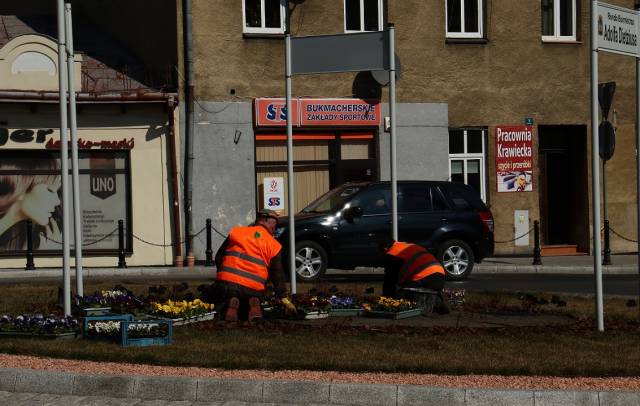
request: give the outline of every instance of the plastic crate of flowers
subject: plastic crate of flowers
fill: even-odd
[[[297,308],[300,316],[306,320],[327,318],[331,309],[331,304],[327,298],[316,295],[292,295],[292,301]]]
[[[172,338],[173,332],[171,319],[162,320],[131,321],[125,321],[121,322],[120,331],[120,344],[125,347],[132,346],[168,345],[172,343]]]
[[[54,315],[43,316],[43,314],[27,315],[26,314],[14,316],[4,314],[0,320],[0,336],[25,337],[34,337],[60,339],[74,338],[79,334],[80,330],[78,320],[70,316],[64,317],[58,317]]]
[[[172,321],[174,326],[178,326],[203,321],[212,320],[215,316],[214,305],[204,302],[199,299],[195,299],[191,301],[184,300],[180,301],[167,300],[165,303],[155,302],[151,303],[152,308],[150,313],[155,317],[162,319],[168,319]]]
[[[463,305],[465,302],[465,297],[466,291],[463,289],[449,289],[445,288],[442,292],[444,297],[448,300],[449,305],[452,307]]]
[[[365,315],[369,317],[380,318],[402,319],[417,316],[421,314],[423,309],[416,306],[415,302],[404,299],[396,299],[383,296],[373,303],[367,303],[363,304],[365,311]]]
[[[83,335],[85,338],[105,340],[117,340],[120,335],[120,323],[123,321],[133,321],[133,316],[129,314],[125,314],[121,315],[110,315],[88,316],[83,319]]]
[[[364,310],[361,304],[357,300],[350,296],[332,295],[328,300],[331,306],[329,314],[333,317],[337,316],[340,317],[358,316],[362,314],[363,310]]]
[[[74,295],[72,301],[72,310],[75,314],[79,314],[83,316],[94,316],[110,314],[111,308],[108,299],[103,296],[101,292],[95,292],[94,294],[85,296]]]

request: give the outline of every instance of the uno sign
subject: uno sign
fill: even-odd
[[[380,101],[367,101],[360,99],[311,99],[301,98],[292,100],[292,123],[294,127],[351,126],[379,126],[381,122],[381,106]],[[286,126],[287,113],[285,99],[261,98],[254,101],[255,114],[255,127],[277,127]]]

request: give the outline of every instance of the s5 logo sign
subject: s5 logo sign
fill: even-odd
[[[272,197],[268,199],[268,206],[272,207],[276,207],[280,206],[280,198],[278,197]]]

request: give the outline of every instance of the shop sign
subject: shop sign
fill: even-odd
[[[296,127],[377,126],[381,124],[381,106],[380,101],[368,101],[360,99],[311,99],[301,98],[292,100],[292,125]],[[285,99],[259,98],[254,103],[256,127],[286,127],[287,112]]]
[[[99,149],[126,150],[133,149],[135,145],[134,138],[118,140],[86,140],[80,138],[78,141],[78,148],[84,150],[97,148],[95,149]],[[60,149],[60,140],[52,138],[46,143],[45,147],[48,149]]]
[[[284,177],[266,177],[263,179],[264,195],[264,200],[263,204],[264,208],[269,210],[280,211],[284,210],[285,206],[284,187]]]
[[[254,104],[255,114],[255,122],[258,127],[264,126],[271,127],[286,126],[287,120],[286,100],[283,98],[264,98],[260,99],[256,99]],[[292,126],[299,126],[299,115],[298,100],[293,98],[291,102],[293,111],[292,120]]]
[[[369,102],[357,99],[301,99],[301,120],[302,126],[379,126],[381,122],[380,102]]]
[[[640,55],[638,44],[638,36],[639,32],[638,25],[638,13],[633,10],[598,2],[597,5],[598,30],[597,41],[597,49],[599,50],[639,57]]]
[[[521,192],[532,191],[533,187],[532,183],[533,179],[533,126],[500,126],[495,129],[496,149],[496,164],[497,192]]]
[[[0,147],[7,145],[10,142],[14,144],[31,144],[29,143],[43,144],[48,149],[60,149],[60,139],[52,137],[47,140],[47,136],[54,133],[54,129],[39,129],[35,130],[29,129],[18,129],[10,130],[6,128],[0,128]],[[86,150],[89,149],[133,149],[135,144],[134,138],[118,140],[88,140],[80,138],[78,141],[78,148]]]

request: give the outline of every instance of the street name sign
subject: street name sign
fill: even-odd
[[[638,37],[640,33],[638,27],[639,18],[637,11],[599,2],[597,4],[597,40],[596,44],[599,51],[603,51],[622,54],[636,57],[640,57],[640,50],[638,42]]]

